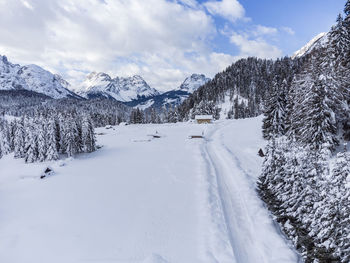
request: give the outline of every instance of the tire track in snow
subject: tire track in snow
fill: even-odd
[[[266,210],[262,205],[260,200],[257,196],[255,190],[254,183],[248,175],[242,168],[239,157],[234,154],[222,141],[223,134],[222,132],[225,128],[234,123],[230,122],[223,126],[219,127],[208,134],[209,139],[202,147],[202,155],[206,160],[209,185],[209,196],[217,200],[218,204],[213,207],[215,211],[211,211],[212,222],[216,228],[226,230],[218,232],[222,235],[227,235],[215,240],[228,240],[231,248],[232,262],[243,263],[268,263],[297,262],[297,257],[289,248],[282,237],[278,235]],[[216,249],[214,252],[216,258],[220,257],[221,251]],[[227,262],[218,260],[218,262]],[[221,213],[217,211],[221,209]],[[219,219],[215,217],[219,215]]]
[[[203,221],[208,220],[204,225],[202,232],[207,233],[204,239],[206,244],[204,244],[205,256],[204,262],[227,263],[238,263],[235,258],[228,232],[225,216],[223,213],[224,209],[223,210],[220,194],[218,190],[218,183],[215,168],[206,148],[206,143],[201,145],[201,152],[202,162],[204,159],[204,171],[200,169],[199,173],[201,176],[206,175],[203,189],[206,194],[205,202],[202,206],[204,214],[201,217]],[[206,138],[210,138],[212,134],[216,132],[217,126],[213,126],[206,135]]]

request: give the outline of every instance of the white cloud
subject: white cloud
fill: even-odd
[[[214,15],[218,15],[223,17],[231,21],[231,22],[235,22],[236,20],[244,18],[245,12],[245,11],[242,5],[236,0],[223,0],[219,1],[209,1],[204,3],[204,5],[210,14]]]
[[[172,88],[179,84],[180,80],[171,82],[166,76],[160,76],[157,72],[163,70],[174,76],[184,78],[186,73],[201,72],[201,67],[193,68],[186,68],[188,58],[183,54],[193,52],[207,58],[211,51],[208,45],[212,36],[216,34],[214,19],[201,8],[195,6],[194,0],[182,0],[182,3],[163,0],[103,0],[49,0],[22,0],[0,1],[0,54],[8,55],[10,59],[17,63],[36,63],[56,73],[60,73],[75,85],[77,76],[81,76],[82,72],[99,71],[107,72],[115,76],[119,74],[125,75],[138,74],[143,75],[153,87]],[[213,66],[212,74],[219,70],[218,66]]]
[[[198,2],[197,4],[196,0],[176,0],[180,3],[183,4],[192,8],[197,8],[198,6]]]
[[[33,10],[33,6],[27,1],[26,0],[22,0],[22,4],[27,8]]]
[[[250,39],[248,35],[244,34],[239,34],[235,32],[233,32],[230,38],[231,43],[235,44],[239,49],[240,51],[239,57],[244,57],[253,56],[261,58],[265,58],[274,59],[282,56],[282,51],[277,47],[266,42],[264,39],[260,38]]]
[[[281,31],[282,30],[290,35],[295,35],[295,32],[292,28],[288,27],[281,27]]]
[[[234,61],[236,56],[213,51],[213,39],[217,33],[215,21],[212,15],[220,15],[231,21],[244,18],[244,9],[237,0],[210,1],[200,5],[194,0],[73,0],[0,0],[0,54],[7,55],[10,61],[22,64],[37,64],[55,73],[61,74],[75,86],[91,71],[105,72],[113,76],[129,76],[135,74],[141,75],[152,87],[162,90],[175,88],[191,73],[203,73],[210,77],[224,69]],[[269,56],[277,54],[279,50],[260,40],[252,40],[247,37],[234,38],[231,42],[237,44],[243,55]],[[272,28],[258,26],[256,30],[260,35],[274,33]]]
[[[266,35],[274,35],[278,33],[278,30],[276,28],[263,26],[262,25],[258,25],[257,24],[256,29],[253,33],[255,33],[253,34],[257,36]]]

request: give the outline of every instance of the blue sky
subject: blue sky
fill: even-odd
[[[289,27],[296,33],[293,35],[283,35],[277,39],[276,43],[283,52],[284,55],[291,54],[305,44],[316,35],[322,32],[327,32],[334,23],[337,16],[344,9],[345,0],[240,0],[240,2],[245,9],[246,13],[246,16],[252,19],[251,23],[231,23],[231,27],[244,29],[247,25],[252,23],[280,29],[282,27]],[[227,23],[221,19],[216,17],[217,23],[221,25]],[[227,44],[226,48],[230,49],[229,44]]]
[[[244,31],[255,25],[262,25],[267,27],[276,28],[280,33],[267,39],[268,42],[276,46],[282,51],[282,55],[290,55],[299,49],[315,36],[322,32],[327,32],[335,22],[337,15],[342,12],[345,2],[344,0],[277,0],[240,0],[239,3],[245,8],[245,16],[249,18],[249,21],[239,21],[231,22],[226,19],[219,16],[214,16],[216,25],[220,28],[227,26],[237,31]],[[238,52],[237,47],[231,43],[224,35],[216,35],[214,42],[214,49],[220,52],[225,52],[234,55]],[[281,28],[289,28],[295,33],[289,34]],[[205,0],[199,0],[198,3],[205,3]]]
[[[345,0],[125,0],[0,0],[0,55],[5,55],[14,63],[39,65],[50,71],[61,75],[72,84],[72,88],[77,88],[91,71],[104,72],[114,77],[140,75],[154,88],[164,91],[178,87],[185,78],[193,73],[202,73],[210,77],[221,71],[238,59],[250,56],[273,59],[286,55],[290,55],[320,33],[328,31],[345,4]]]

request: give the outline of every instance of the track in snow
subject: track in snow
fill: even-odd
[[[295,252],[290,249],[286,242],[274,226],[270,217],[256,193],[254,176],[251,170],[245,171],[246,167],[249,167],[249,163],[245,163],[250,156],[244,156],[244,147],[254,147],[254,143],[251,145],[243,145],[239,146],[243,140],[242,136],[250,136],[254,139],[254,134],[250,134],[249,129],[251,125],[248,120],[245,127],[237,127],[238,122],[230,122],[214,130],[207,135],[208,141],[202,147],[202,154],[206,161],[209,198],[213,228],[212,232],[216,233],[215,237],[208,237],[211,239],[207,245],[214,262],[261,263],[270,263],[297,262],[298,258]],[[238,155],[227,145],[225,140],[227,135],[230,142],[241,150]],[[233,130],[238,131],[236,135],[231,134]],[[239,130],[243,131],[241,134]]]
[[[232,121],[224,121],[205,126],[188,123],[153,125],[139,125],[119,126],[114,129],[99,128],[98,143],[105,146],[95,153],[83,155],[57,163],[45,163],[25,164],[23,160],[7,156],[0,160],[0,262],[23,263],[45,262],[56,263],[121,262],[126,263],[262,263],[288,263],[297,261],[296,256],[273,225],[272,221],[255,191],[256,175],[260,174],[261,158],[257,157],[257,147],[263,147],[264,143],[260,136],[261,118]],[[43,180],[36,179],[49,164],[55,170],[56,176]],[[202,133],[203,129],[209,141],[187,139],[188,135]],[[149,141],[147,135],[156,132],[166,135],[160,139]]]

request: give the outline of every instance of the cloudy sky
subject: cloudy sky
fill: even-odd
[[[265,58],[275,58],[292,54],[316,35],[329,29],[334,22],[338,13],[342,11],[345,0],[126,0],[0,0],[0,55],[6,55],[11,62],[23,64],[37,64],[55,73],[60,74],[74,86],[78,85],[90,71],[107,72],[113,77],[122,76],[140,75],[153,87],[160,90],[167,90],[177,87],[190,73],[203,73],[211,77],[241,57],[254,56]]]

